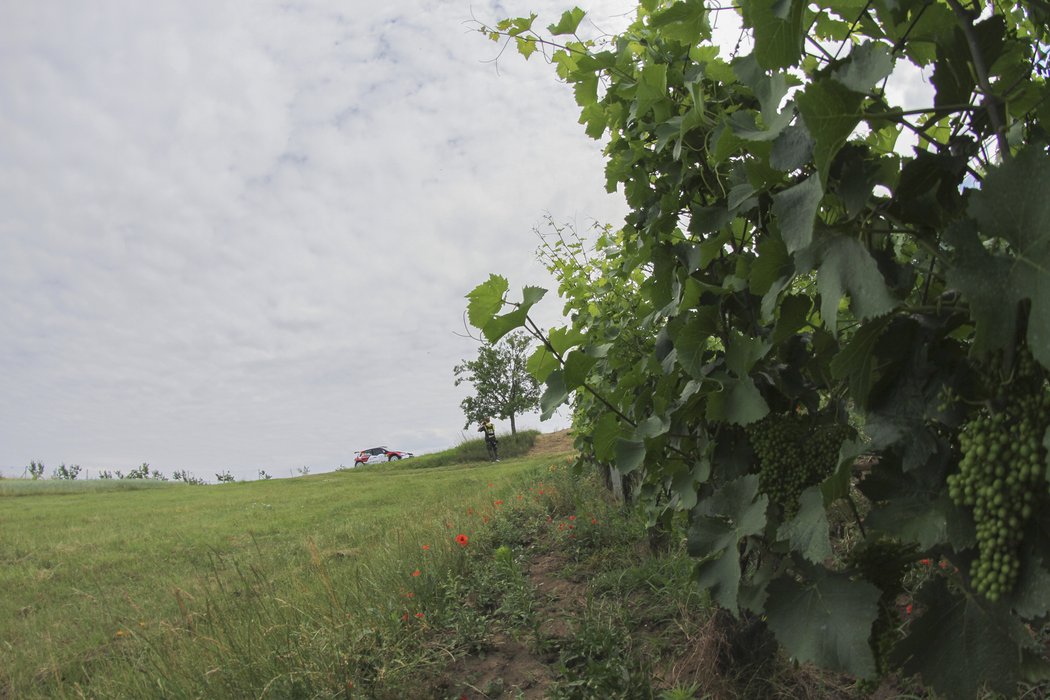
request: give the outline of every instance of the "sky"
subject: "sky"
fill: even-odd
[[[554,286],[535,254],[546,215],[586,231],[594,222],[619,225],[627,211],[621,195],[606,193],[600,144],[584,135],[572,94],[537,53],[528,62],[472,30],[472,18],[488,22],[536,11],[540,27],[556,21],[569,4],[559,0],[397,0],[383,3],[220,0],[141,3],[136,0],[105,0],[97,3],[3,3],[0,7],[0,311],[0,476],[21,476],[29,463],[81,465],[84,476],[148,465],[167,475],[180,469],[208,480],[227,470],[239,479],[323,472],[353,463],[354,451],[380,445],[421,454],[450,447],[471,436],[459,405],[471,388],[454,386],[453,366],[476,355],[478,343],[465,335],[465,295],[492,272],[507,276],[515,293],[524,285]],[[636,4],[626,0],[591,0],[582,31],[593,34],[625,27]],[[518,419],[518,428],[561,429],[570,423],[566,408],[545,424],[535,414]],[[558,324],[561,305],[552,292],[534,311],[544,327]]]
[[[470,30],[472,17],[489,22],[535,10],[542,26],[557,21],[565,3],[398,0],[389,3],[225,1],[149,3],[109,0],[99,3],[3,3],[0,7],[0,325],[0,474],[18,477],[32,460],[45,463],[48,476],[60,463],[82,465],[82,476],[102,469],[127,471],[145,462],[165,474],[181,469],[208,479],[227,469],[237,477],[288,476],[305,466],[315,473],[353,464],[354,451],[379,445],[420,453],[444,449],[464,440],[462,401],[470,387],[454,387],[453,366],[477,354],[477,342],[464,336],[465,294],[494,272],[508,277],[513,287],[551,282],[535,255],[545,214],[587,229],[594,221],[618,224],[626,211],[621,196],[605,193],[601,145],[582,133],[571,91],[537,55],[527,62],[511,50],[494,63],[501,46]],[[586,31],[623,26],[632,2],[603,0],[580,4],[593,15]],[[534,414],[518,425],[548,431],[569,425],[566,412],[542,425]],[[560,306],[553,294],[538,311],[546,326],[557,322]]]

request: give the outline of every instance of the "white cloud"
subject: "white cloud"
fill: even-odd
[[[224,468],[252,478],[260,468],[281,476],[301,465],[320,471],[352,460],[352,450],[383,442],[416,452],[440,448],[460,440],[462,388],[452,387],[452,366],[476,349],[460,336],[465,293],[493,271],[506,274],[515,286],[544,280],[532,228],[548,210],[556,217],[618,221],[624,210],[617,197],[605,195],[600,146],[583,135],[569,91],[541,61],[505,56],[498,72],[489,62],[499,47],[466,30],[472,7],[444,2],[373,3],[351,9],[337,3],[141,3],[113,1],[89,5],[7,4],[0,11],[0,164],[0,394],[0,468],[17,472],[32,459],[122,470],[146,461],[166,473],[183,468],[208,476]],[[629,2],[596,2],[595,17],[614,17],[632,6]],[[473,7],[474,15],[491,21],[509,10],[492,4]],[[558,13],[546,10],[539,21],[555,21]]]

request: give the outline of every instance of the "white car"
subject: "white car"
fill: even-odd
[[[392,450],[385,447],[376,447],[357,452],[354,461],[355,465],[370,463],[375,463],[384,460],[388,462],[405,458],[412,457],[414,453]]]

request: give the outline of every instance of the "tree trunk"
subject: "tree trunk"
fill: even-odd
[[[516,434],[515,418],[514,414],[511,414],[509,418],[510,418],[510,422],[512,434],[512,436],[515,436]]]

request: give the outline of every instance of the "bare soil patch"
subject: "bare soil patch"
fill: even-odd
[[[573,437],[569,429],[555,432],[542,434],[537,436],[534,444],[527,456],[536,456],[557,454],[561,454],[573,451]]]

